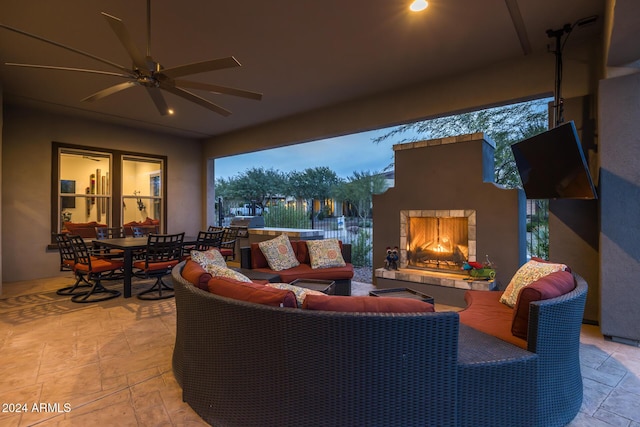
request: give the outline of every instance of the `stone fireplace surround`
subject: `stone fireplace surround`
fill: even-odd
[[[503,289],[520,265],[526,261],[525,198],[524,191],[517,189],[505,189],[495,184],[494,175],[494,157],[495,143],[481,133],[394,145],[395,159],[395,185],[382,194],[374,196],[373,202],[374,236],[373,241],[375,285],[380,289],[406,287],[434,296],[439,303],[464,307],[464,292],[468,289],[488,290]],[[411,214],[430,214],[435,212],[460,214],[474,212],[472,223],[474,228],[470,233],[469,260],[484,259],[487,254],[496,266],[496,281],[467,280],[467,273],[443,272],[409,268],[406,263],[407,242],[401,224]],[[387,270],[383,268],[387,247],[399,247],[401,257],[399,270]]]
[[[466,218],[467,226],[467,235],[465,259],[468,261],[477,261],[476,250],[476,214],[475,210],[400,210],[400,235],[399,258],[399,264],[400,268],[405,268],[410,267],[409,252],[410,247],[409,236],[409,224],[411,219],[420,218]]]

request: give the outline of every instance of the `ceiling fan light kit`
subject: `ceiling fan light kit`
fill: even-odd
[[[135,45],[126,27],[121,19],[104,12],[103,16],[127,52],[132,62],[131,69],[111,61],[36,35],[2,24],[0,27],[17,33],[70,51],[95,60],[119,70],[119,73],[99,70],[8,62],[4,65],[20,67],[98,74],[123,78],[127,80],[99,91],[81,100],[85,102],[93,102],[135,86],[141,86],[146,90],[161,115],[171,115],[175,113],[168,105],[162,93],[164,91],[194,103],[223,116],[230,116],[230,111],[185,89],[193,89],[256,100],[262,100],[262,94],[255,92],[224,86],[179,79],[180,77],[223,69],[242,66],[233,56],[209,60],[168,68],[164,68],[152,58],[150,50],[151,29],[150,8],[150,0],[147,0],[147,45],[146,56],[142,55]]]

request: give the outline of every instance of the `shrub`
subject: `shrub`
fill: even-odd
[[[352,262],[354,266],[359,267],[372,266],[371,253],[372,246],[371,243],[371,235],[368,231],[360,229],[355,239],[352,243]]]
[[[273,205],[269,207],[269,211],[263,214],[266,228],[267,227],[298,228],[306,229],[310,227],[311,222],[310,220],[303,210],[298,210],[293,207],[290,207],[279,204],[277,205]]]

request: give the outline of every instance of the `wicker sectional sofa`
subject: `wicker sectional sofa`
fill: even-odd
[[[576,288],[562,297],[531,303],[527,350],[461,323],[457,312],[407,313],[353,313],[318,311],[267,306],[219,296],[198,288],[182,277],[183,262],[172,271],[177,311],[177,329],[173,360],[173,372],[183,391],[183,398],[205,421],[215,426],[515,426],[561,426],[575,417],[582,401],[582,386],[578,357],[579,334],[587,287],[583,279],[576,275]]]
[[[296,279],[304,279],[331,280],[335,281],[335,294],[340,295],[347,296],[351,295],[351,280],[354,274],[353,266],[351,263],[351,245],[339,242],[343,258],[346,263],[344,267],[334,267],[317,269],[313,269],[310,264],[310,259],[306,241],[301,240],[297,241],[291,241],[292,248],[300,264],[296,267],[285,270],[277,271],[270,269],[266,259],[259,248],[257,243],[252,243],[250,246],[241,248],[241,267],[245,269],[251,269],[259,272],[279,274],[281,282],[289,283]]]

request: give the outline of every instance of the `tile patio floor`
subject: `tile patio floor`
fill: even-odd
[[[56,278],[4,284],[0,304],[0,404],[0,426],[83,426],[91,425],[144,426],[195,426],[206,425],[181,398],[181,391],[172,374],[171,357],[175,334],[175,300],[151,301],[119,298],[104,302],[89,304],[73,304],[68,297],[57,296],[54,290],[68,285],[72,279],[68,273],[62,273]],[[581,356],[585,395],[581,411],[569,426],[623,426],[640,427],[640,348],[604,341],[597,327],[584,325],[581,339]],[[371,285],[355,284],[353,293],[366,294]],[[15,412],[15,404],[26,404],[27,412]],[[134,282],[134,295],[141,285],[148,286],[148,282]],[[448,307],[436,306],[441,311]],[[37,404],[49,404],[41,408]]]

